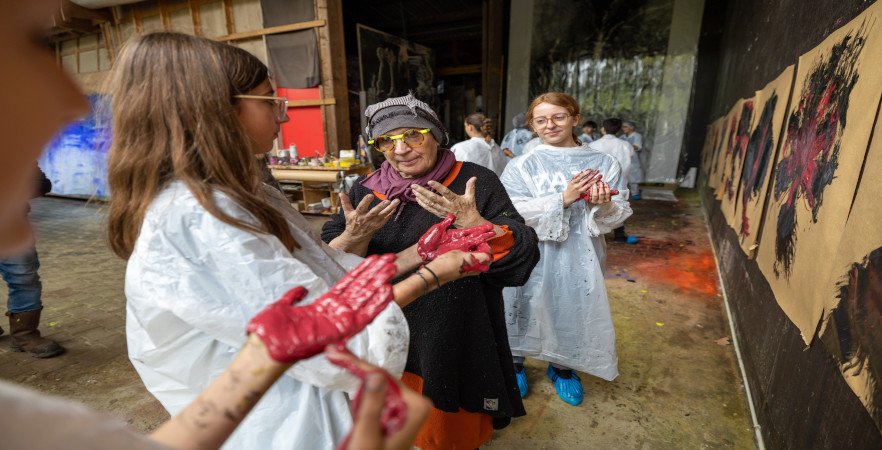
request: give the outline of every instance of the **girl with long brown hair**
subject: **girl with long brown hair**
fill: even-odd
[[[472,162],[494,171],[497,175],[501,175],[509,159],[492,138],[493,127],[492,120],[481,113],[474,113],[466,117],[464,124],[465,131],[469,139],[456,144],[450,148],[458,161]]]
[[[278,192],[262,184],[254,155],[269,151],[287,112],[286,99],[276,96],[265,65],[244,50],[202,38],[174,33],[155,33],[136,37],[119,53],[110,80],[113,139],[109,159],[110,207],[107,230],[113,251],[128,261],[125,284],[129,357],[150,392],[174,415],[195,398],[229,363],[246,338],[243,329],[248,320],[295,285],[307,288],[305,303],[310,303],[361,262],[363,258],[331,249],[320,241],[304,218],[297,213]],[[355,391],[355,380],[320,356],[299,362],[277,382],[228,441],[230,448],[333,448],[352,424],[347,399],[340,390]],[[366,329],[349,340],[348,347],[358,355],[400,377],[407,353],[408,331],[401,307],[441,284],[473,273],[459,270],[466,261],[489,259],[489,254],[453,251],[441,255],[394,286],[394,301]],[[399,273],[410,272],[423,261],[414,247],[399,253],[395,262]],[[386,217],[395,205],[385,202],[370,212],[376,217]],[[438,275],[437,283],[427,284],[430,271]]]
[[[602,273],[605,256],[604,234],[621,225],[631,213],[626,186],[627,176],[612,156],[593,150],[581,143],[574,131],[580,119],[579,106],[571,96],[556,91],[539,95],[531,104],[526,116],[527,122],[544,143],[512,161],[500,178],[516,209],[539,236],[541,258],[526,284],[519,288],[505,288],[504,293],[508,333],[521,395],[526,395],[528,390],[524,359],[530,357],[549,362],[546,372],[561,399],[572,405],[581,404],[584,390],[576,369],[610,381],[618,375],[614,332]],[[619,189],[619,194],[611,195],[612,189]]]

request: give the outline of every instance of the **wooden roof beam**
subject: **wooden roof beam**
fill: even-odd
[[[69,0],[63,0],[61,6],[61,17],[63,21],[74,19],[80,19],[101,22],[112,22],[113,16],[109,8],[93,9],[86,8],[73,3]]]

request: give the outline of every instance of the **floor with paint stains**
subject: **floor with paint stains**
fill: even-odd
[[[576,408],[559,401],[545,374],[545,363],[527,359],[527,373],[531,391],[525,400],[528,416],[515,420],[509,428],[496,432],[487,449],[685,448],[755,448],[748,409],[729,332],[703,216],[695,192],[678,192],[679,203],[645,200],[632,203],[635,214],[626,224],[628,233],[641,238],[637,245],[608,243],[607,284],[616,331],[620,376],[611,383],[581,374],[586,390],[585,402]],[[35,200],[31,217],[38,231],[45,306],[42,330],[68,348],[67,355],[41,361],[8,350],[9,336],[0,336],[0,377],[55,395],[71,398],[125,420],[141,431],[150,431],[168,416],[144,388],[126,357],[122,284],[125,264],[110,253],[103,238],[103,207],[72,200],[44,198]],[[6,289],[2,284],[0,294],[5,297]]]

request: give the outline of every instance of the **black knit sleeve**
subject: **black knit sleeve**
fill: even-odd
[[[493,172],[475,165],[475,174],[468,177],[477,176],[476,195],[477,206],[483,218],[499,226],[506,225],[513,232],[514,244],[508,255],[493,263],[488,271],[480,276],[490,284],[502,287],[509,286],[521,286],[526,283],[533,269],[540,259],[537,236],[534,230],[525,224],[524,220],[516,210],[499,178]]]
[[[324,224],[322,228],[321,238],[324,242],[328,243],[335,238],[342,234],[346,227],[345,217],[341,206],[337,214],[331,215],[331,219]],[[353,207],[357,206],[366,195],[372,192],[361,185],[362,176],[354,183],[353,187],[348,194]],[[371,206],[379,203],[379,199],[374,199]]]

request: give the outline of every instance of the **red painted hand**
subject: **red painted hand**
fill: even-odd
[[[255,333],[262,341],[273,359],[282,363],[292,363],[319,353],[330,343],[342,342],[364,329],[393,299],[393,292],[390,280],[396,271],[394,254],[370,256],[340,280],[327,292],[308,305],[302,306],[293,305],[306,297],[307,290],[300,286],[291,289],[281,299],[265,308],[250,321],[247,327],[247,334]]]
[[[608,184],[602,181],[602,174],[592,169],[588,169],[596,174],[592,177],[593,185],[588,187],[590,188],[579,197],[587,203],[591,203],[592,187],[596,186],[597,190],[603,191],[608,190],[609,196],[613,196],[619,194],[619,190],[615,189],[610,189]]]
[[[387,390],[380,420],[380,426],[383,436],[388,436],[398,431],[404,425],[407,418],[407,406],[402,396],[401,390],[396,380],[391,377],[386,371],[378,369],[367,370],[359,366],[358,361],[343,344],[328,345],[327,354],[329,361],[345,369],[350,373],[361,380],[362,384],[352,402],[352,417],[359,417],[359,412],[361,405],[362,394],[367,376],[372,373],[380,373],[386,378]],[[338,448],[347,449],[351,433],[343,441]]]
[[[452,214],[448,214],[446,218],[439,223],[430,227],[424,235],[418,240],[417,251],[424,262],[429,262],[441,255],[452,250],[461,250],[465,252],[477,252],[492,253],[486,241],[495,236],[492,223],[487,223],[470,228],[458,229],[449,229],[457,218]]]

